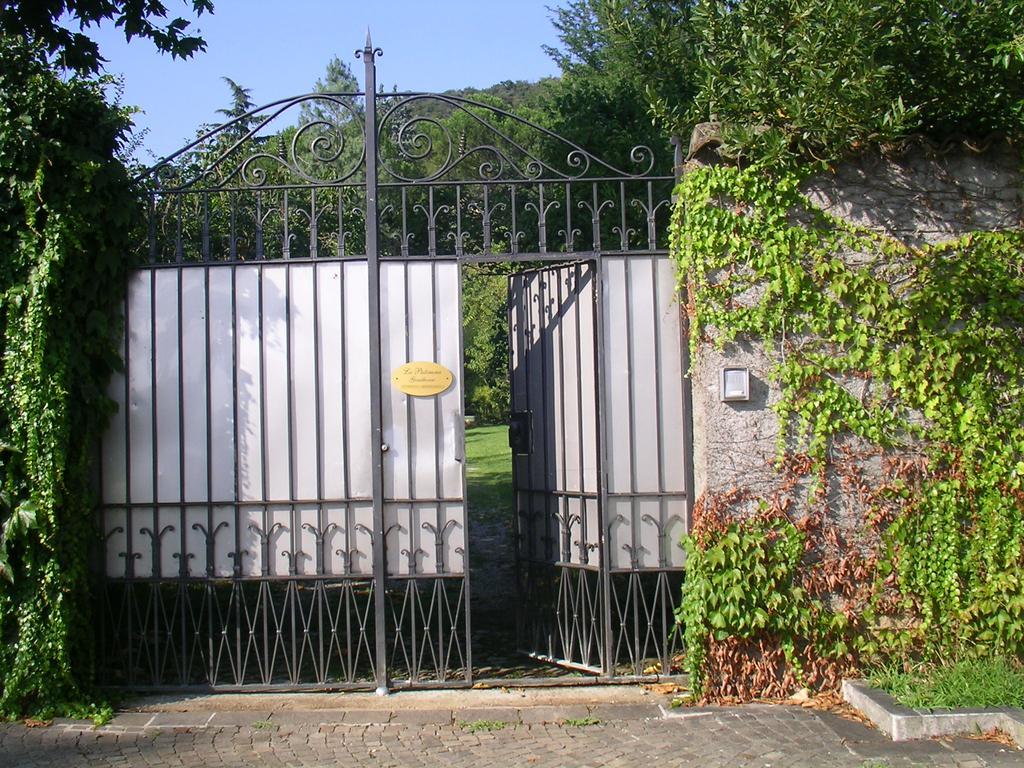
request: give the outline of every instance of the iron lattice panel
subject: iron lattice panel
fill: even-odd
[[[460,680],[471,681],[471,667],[466,630],[466,581],[463,577],[397,579],[389,583],[387,594],[388,612],[389,676],[397,685]]]
[[[675,621],[675,613],[679,600],[683,575],[681,571],[613,572],[610,577],[612,648],[613,670],[618,673],[639,676],[655,672],[664,674],[673,673],[677,655],[681,652],[682,640]]]
[[[100,678],[105,684],[129,687],[292,687],[310,685],[322,688],[373,687],[374,671],[373,581],[365,580],[288,579],[233,580],[107,581],[100,590]]]
[[[539,658],[592,672],[601,672],[604,668],[605,655],[602,640],[603,610],[601,576],[599,570],[535,562],[521,562],[519,570],[519,649]]]

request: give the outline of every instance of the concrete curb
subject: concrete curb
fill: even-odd
[[[844,700],[868,718],[880,730],[896,742],[987,731],[997,728],[1007,733],[1020,746],[1024,746],[1024,710],[1016,708],[976,709],[957,709],[940,711],[916,710],[901,705],[891,696],[883,691],[873,688],[865,680],[844,680],[842,687],[842,695]]]

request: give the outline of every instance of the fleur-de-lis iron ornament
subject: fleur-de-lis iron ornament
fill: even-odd
[[[152,570],[153,576],[159,578],[162,574],[162,559],[160,555],[163,536],[175,530],[174,525],[169,524],[164,526],[156,533],[148,527],[143,527],[139,529],[141,533],[150,537],[151,545]]]
[[[533,201],[527,201],[524,205],[524,209],[534,211],[537,216],[538,224],[538,248],[540,253],[547,253],[547,220],[548,212],[554,208],[558,208],[562,205],[559,200],[555,199],[545,202],[544,193],[544,183],[538,183],[538,200],[535,204]]]
[[[337,524],[332,522],[328,523],[322,528],[307,522],[301,525],[302,529],[313,533],[316,544],[316,562],[315,564],[316,572],[321,575],[325,573],[327,557],[325,543],[327,537],[335,530],[341,530]]]
[[[641,515],[641,520],[654,526],[657,530],[659,567],[667,567],[670,559],[667,542],[668,529],[673,521],[682,523],[682,518],[678,515],[672,515],[666,519],[664,523],[647,513]]]
[[[422,522],[421,527],[425,530],[429,531],[434,535],[435,551],[435,568],[437,573],[446,573],[446,566],[444,558],[444,536],[447,531],[458,526],[458,522],[453,519],[444,523],[439,529],[430,522]]]
[[[277,534],[288,530],[288,528],[279,522],[275,522],[265,533],[260,526],[252,523],[248,526],[249,530],[257,534],[260,540],[261,546],[261,570],[264,575],[269,575],[271,562],[270,554],[271,540]]]
[[[560,524],[561,530],[561,559],[566,562],[570,561],[571,557],[571,543],[572,527],[581,522],[581,518],[578,514],[566,512],[556,512],[555,515]]]
[[[630,568],[635,571],[640,570],[641,566],[640,559],[640,553],[649,551],[642,545],[637,545],[635,546],[625,542],[622,546],[622,550],[628,552],[630,559]]]
[[[199,522],[196,522],[191,525],[192,530],[199,531],[203,534],[206,547],[206,571],[208,576],[213,575],[215,571],[214,552],[215,541],[218,533],[230,525],[225,521],[221,521],[212,531],[208,531],[206,526]]]

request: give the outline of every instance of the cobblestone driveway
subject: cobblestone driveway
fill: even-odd
[[[31,728],[18,724],[0,726],[0,766],[6,768],[96,766],[351,766],[525,766],[535,768],[578,766],[699,766],[703,768],[831,767],[874,768],[905,766],[958,766],[962,768],[1024,766],[1024,753],[981,740],[956,740],[893,744],[874,730],[832,715],[791,707],[752,706],[708,711],[688,710],[685,716],[664,718],[656,705],[602,705],[591,707],[544,707],[466,710],[314,711],[124,714],[99,730],[74,722],[59,722],[49,727]]]

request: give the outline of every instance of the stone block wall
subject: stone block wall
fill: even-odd
[[[971,231],[1024,227],[1024,180],[1020,150],[998,140],[984,146],[971,146],[959,141],[940,148],[918,142],[893,155],[874,154],[840,166],[832,173],[811,178],[804,189],[812,203],[834,215],[912,244],[933,244],[959,237]],[[741,489],[751,492],[750,502],[783,493],[798,508],[806,498],[806,478],[796,483],[774,467],[778,426],[773,406],[780,396],[769,375],[780,351],[766,348],[762,341],[739,341],[717,350],[712,338],[700,343],[692,368],[695,498]],[[852,442],[835,446],[833,450],[857,453],[858,479],[827,477],[829,516],[852,529],[864,510],[857,503],[857,483],[869,484],[881,476],[883,455],[864,453]],[[719,379],[722,367],[748,367],[750,374],[750,402],[720,402]],[[683,174],[706,163],[719,162],[705,135],[682,168]],[[861,260],[864,255],[848,254],[848,258]],[[850,382],[851,386],[868,386],[862,382]]]

